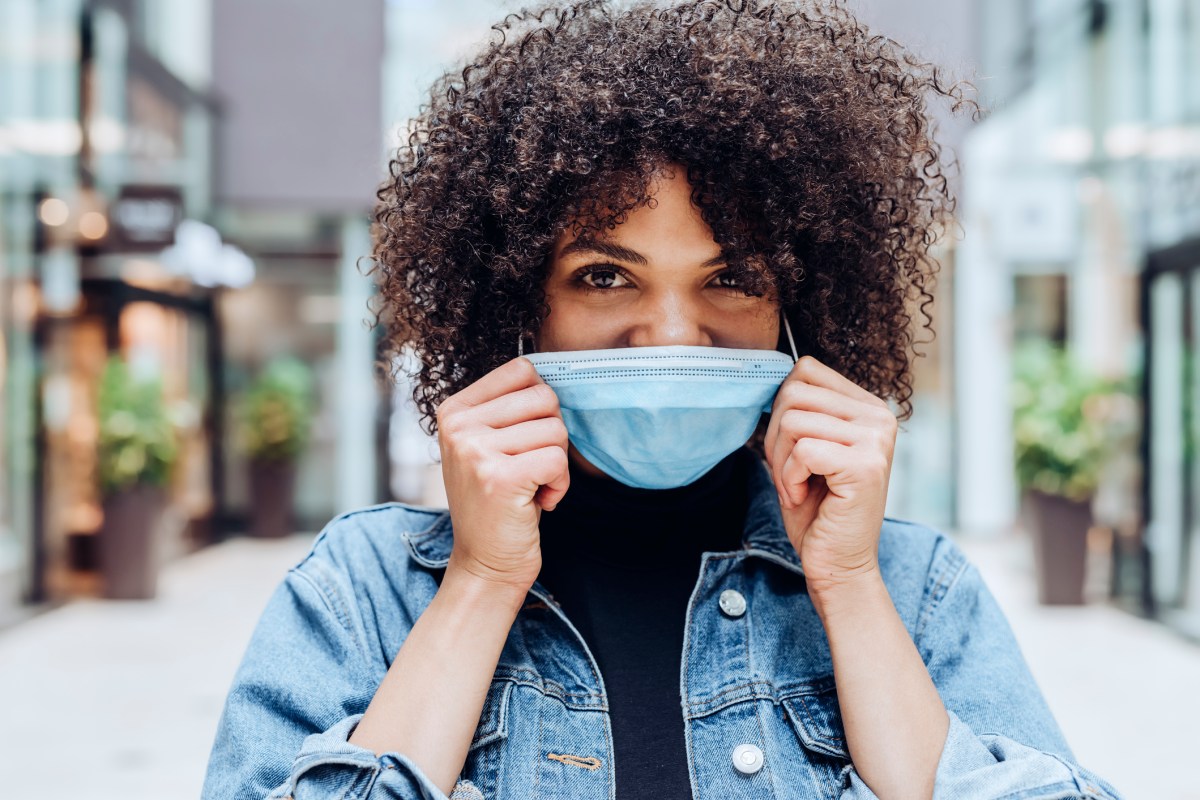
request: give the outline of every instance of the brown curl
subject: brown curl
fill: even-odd
[[[965,82],[947,83],[940,67],[925,63],[886,37],[870,34],[838,0],[779,2],[704,0],[668,6],[648,1],[617,7],[604,0],[592,0],[509,14],[463,68],[439,77],[390,164],[389,177],[377,191],[372,271],[379,287],[372,309],[386,324],[382,356],[394,378],[409,347],[418,362],[412,396],[429,432],[435,432],[438,404],[515,356],[518,337],[534,335],[548,312],[543,289],[554,241],[570,224],[577,233],[611,228],[644,202],[655,171],[668,161],[686,164],[695,202],[736,275],[779,300],[802,349],[881,398],[898,402],[902,420],[911,416],[913,326],[908,303],[916,301],[929,324],[930,285],[940,265],[929,253],[955,208],[926,102],[930,95],[948,98],[954,111],[979,105],[964,96]]]

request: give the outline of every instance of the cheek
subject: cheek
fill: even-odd
[[[736,327],[740,330],[739,337],[748,341],[746,347],[754,349],[774,349],[777,344],[782,333],[782,324],[778,307],[773,304],[764,303],[759,307],[747,310],[742,314],[738,315],[739,320]]]
[[[612,322],[611,315],[599,315],[592,310],[573,302],[568,298],[548,292],[545,300],[550,312],[544,319],[536,337],[536,342],[539,350],[548,352],[553,351],[593,349],[602,345],[596,343],[602,340],[605,322]]]

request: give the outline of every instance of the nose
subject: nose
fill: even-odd
[[[627,346],[665,346],[670,345],[713,346],[713,339],[701,306],[679,293],[664,292],[640,304],[637,319],[627,332]]]

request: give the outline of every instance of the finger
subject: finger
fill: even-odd
[[[805,382],[831,390],[843,395],[874,406],[887,406],[885,401],[858,385],[837,371],[810,355],[805,355],[799,359],[793,367],[791,374],[800,376]]]
[[[537,419],[529,420],[497,430],[481,433],[485,438],[490,450],[508,455],[516,455],[550,446],[560,446],[565,450],[568,445],[568,432],[562,420],[556,417],[544,417]]]
[[[779,416],[778,427],[781,441],[793,443],[801,437],[818,438],[846,445],[853,445],[869,440],[872,435],[873,429],[863,425],[846,421],[821,412],[798,408],[787,408]]]
[[[795,444],[800,438],[814,438],[852,446],[867,439],[870,431],[862,426],[823,413],[788,407],[781,413],[774,415],[772,421],[776,428],[775,438],[770,442],[771,463],[777,490],[784,495],[784,484],[782,478],[782,464]]]
[[[501,429],[534,419],[549,418],[561,420],[561,412],[557,395],[551,387],[544,383],[539,383],[497,397],[463,412],[466,418],[475,423],[495,429]]]
[[[853,452],[850,447],[832,442],[816,439],[803,438],[797,441],[782,465],[781,473],[786,496],[796,505],[802,503],[807,491],[807,481],[813,474],[827,476],[840,474],[849,468]]]
[[[781,409],[798,408],[821,412],[851,422],[864,422],[872,420],[880,413],[878,405],[867,403],[825,387],[807,382],[802,375],[787,378],[776,394],[773,404],[773,414]]]
[[[498,397],[538,383],[543,382],[532,363],[527,358],[517,357],[494,369],[445,401],[454,401],[465,407],[474,407]]]
[[[553,509],[565,494],[569,485],[569,473],[566,449],[553,445],[509,457],[512,469],[518,472],[530,482],[531,497],[545,509]]]

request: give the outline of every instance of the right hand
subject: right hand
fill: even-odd
[[[555,392],[543,381],[530,361],[520,356],[495,369],[446,400],[437,409],[438,436],[448,505],[453,523],[454,541],[449,569],[462,570],[499,585],[525,592],[534,584],[541,567],[539,521],[543,509],[553,510],[569,487],[568,435]]]

